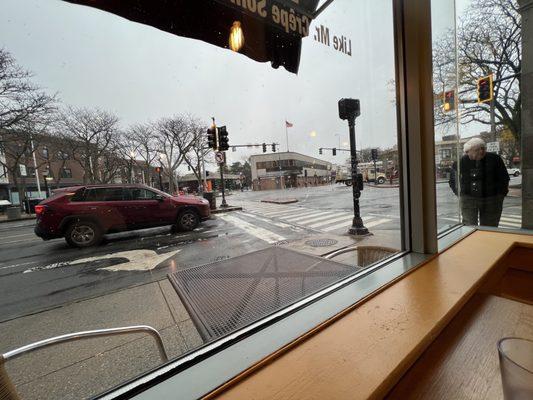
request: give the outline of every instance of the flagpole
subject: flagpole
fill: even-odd
[[[285,119],[285,124],[286,136],[287,152],[289,152],[289,145],[288,134],[287,119]]]

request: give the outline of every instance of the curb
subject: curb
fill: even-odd
[[[31,221],[36,219],[36,217],[34,216],[32,217],[21,218],[11,219],[0,219],[0,223],[14,222],[19,221],[24,221],[29,220]]]
[[[296,199],[292,199],[276,200],[264,199],[266,200],[261,200],[262,203],[282,204],[289,204],[298,202],[298,200]]]
[[[237,211],[241,211],[242,209],[242,207],[238,207],[228,206],[230,207],[222,208],[218,208],[214,210],[211,210],[211,214],[218,214],[228,212]]]

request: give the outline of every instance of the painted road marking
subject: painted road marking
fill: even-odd
[[[141,249],[143,250],[135,250],[112,253],[98,256],[85,258],[69,261],[58,262],[41,267],[33,267],[22,272],[27,273],[44,270],[48,270],[58,268],[74,266],[107,259],[118,258],[124,258],[129,261],[107,267],[99,268],[97,269],[115,272],[124,271],[146,271],[154,269],[157,265],[178,253],[182,250],[177,250],[161,254],[157,254],[154,250]]]
[[[269,243],[274,243],[286,239],[286,238],[273,232],[263,228],[255,226],[235,216],[227,215],[223,215],[219,217],[227,222],[231,223],[237,227],[256,237]]]
[[[334,218],[328,221],[324,221],[310,225],[310,227],[315,228],[317,228],[321,226],[326,226],[331,224],[349,219],[353,219],[353,215],[349,215],[345,214],[340,216],[336,218]],[[369,218],[364,218],[364,220],[372,219],[374,217],[367,217]]]
[[[301,233],[302,229],[296,226],[288,224],[282,222],[278,222],[270,219],[264,218],[262,218],[256,215],[243,212],[239,212],[238,214],[240,215],[244,215],[250,218],[256,219],[276,226],[282,228],[290,229]]]
[[[320,230],[327,232],[333,231],[333,230],[341,228],[345,228],[347,222],[351,222],[353,219],[353,214],[351,215],[346,215],[333,220],[326,223],[322,223],[321,225],[317,225],[317,226],[322,226],[322,228],[318,228]],[[364,223],[374,218],[372,217],[366,217],[362,219]],[[330,226],[329,225],[331,224],[334,223],[334,225]]]
[[[338,213],[334,213],[331,215],[326,216],[328,217],[317,218],[313,220],[307,222],[313,222],[312,224],[307,226],[313,228],[317,228],[320,226],[324,226],[332,224],[336,222],[345,220],[345,219],[349,217],[345,214],[340,216],[339,215]]]
[[[282,219],[292,222],[296,222],[300,223],[300,222],[320,216],[326,214],[331,214],[331,211],[325,211],[317,210],[313,212],[309,212],[305,215],[294,216],[283,218]]]

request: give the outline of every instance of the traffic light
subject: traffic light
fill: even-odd
[[[372,149],[371,150],[371,157],[373,161],[376,161],[378,158],[378,149],[374,149],[376,148]]]
[[[276,145],[274,142],[272,145],[272,152],[276,152]]]
[[[207,133],[208,147],[212,149],[217,150],[217,144],[218,146],[217,139],[217,131],[215,126],[211,126],[207,131]]]
[[[455,101],[455,92],[456,91],[452,90],[444,93],[444,102],[443,106],[444,112],[449,112],[455,110],[456,106]]]
[[[207,178],[210,174],[209,171],[205,171],[205,175]]]
[[[266,143],[264,143],[262,144],[263,152],[264,153],[266,153],[267,150]]]
[[[478,79],[477,84],[477,88],[478,102],[479,104],[488,102],[492,101],[493,97],[493,75],[489,75]]]
[[[322,155],[323,153],[323,149],[321,148],[319,148],[319,155]]]
[[[228,133],[226,127],[227,126],[222,126],[218,128],[218,149],[221,151],[225,151],[229,149],[229,142]]]
[[[332,148],[332,155],[335,156],[336,156],[337,150],[336,148]]]

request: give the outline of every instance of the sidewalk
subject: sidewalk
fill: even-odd
[[[202,342],[190,318],[169,281],[167,279],[130,288],[106,295],[65,305],[57,308],[0,323],[0,353],[46,338],[78,331],[134,325],[150,325],[159,331],[170,359],[200,346]],[[47,398],[76,399],[91,397],[150,370],[161,363],[155,342],[151,337],[141,334],[89,339],[63,344],[25,355],[6,363],[8,373],[23,399],[42,399],[45,392]]]

